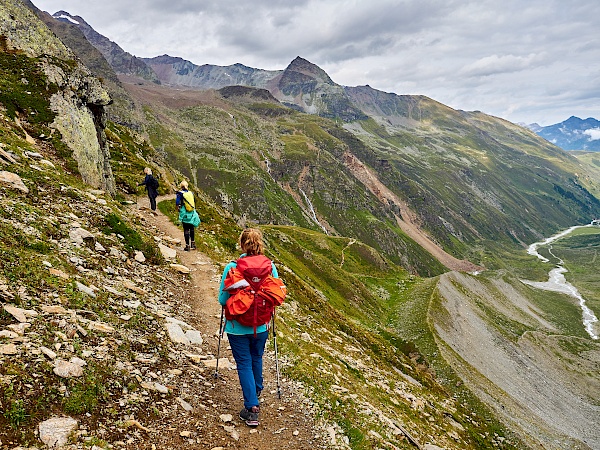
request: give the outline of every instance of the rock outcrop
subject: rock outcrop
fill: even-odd
[[[114,194],[115,190],[115,183],[109,161],[109,152],[104,131],[106,124],[106,116],[105,107],[111,103],[111,98],[101,84],[64,44],[53,34],[23,2],[16,0],[3,0],[0,6],[0,50],[7,52],[21,52],[31,58],[37,58],[49,82],[58,86],[58,91],[49,98],[52,111],[56,114],[52,127],[61,133],[63,141],[71,151],[83,179],[87,184]]]

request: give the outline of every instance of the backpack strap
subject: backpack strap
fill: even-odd
[[[183,194],[182,192],[182,197],[183,201],[193,208],[193,210],[195,210],[195,206],[192,206],[190,202],[187,200]]]

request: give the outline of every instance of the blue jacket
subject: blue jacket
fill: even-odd
[[[245,326],[240,324],[234,320],[231,321],[227,320],[225,327],[225,332],[229,334],[239,335],[254,334],[254,330],[253,327]],[[218,302],[224,307],[230,296],[230,293],[224,290],[224,284],[226,276],[231,268],[237,267],[237,263],[233,260],[224,269],[221,279]],[[257,334],[262,332],[267,331],[267,324],[257,326],[256,332]],[[273,277],[278,278],[278,272],[273,262],[272,264],[272,273]],[[244,253],[239,258],[246,256]]]

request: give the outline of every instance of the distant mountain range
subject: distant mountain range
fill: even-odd
[[[560,123],[544,127],[534,123],[526,126],[533,131],[550,142],[566,150],[600,151],[600,121],[593,118],[588,118],[584,120],[572,115],[570,118]]]

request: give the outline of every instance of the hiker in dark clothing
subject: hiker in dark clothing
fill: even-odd
[[[147,167],[144,170],[145,176],[145,180],[141,183],[137,185],[140,186],[144,185],[147,191],[148,196],[150,201],[150,206],[152,211],[156,211],[156,198],[158,195],[157,187],[158,189],[158,182],[152,174],[152,170]]]

